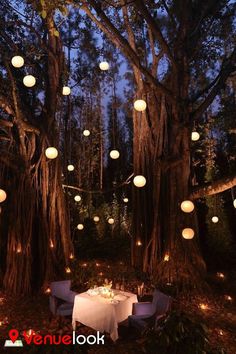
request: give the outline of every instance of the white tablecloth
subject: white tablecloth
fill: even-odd
[[[122,292],[118,290],[113,290],[115,295],[114,300],[106,299],[101,296],[102,295],[91,296],[87,293],[82,293],[75,296],[73,311],[72,320],[73,329],[75,330],[77,321],[100,332],[105,332],[109,333],[112,340],[115,341],[118,339],[118,323],[124,321],[128,316],[132,314],[132,308],[134,303],[138,302],[136,295],[128,292]]]

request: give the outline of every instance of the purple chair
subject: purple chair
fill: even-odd
[[[72,291],[71,290],[71,280],[66,280],[62,281],[58,281],[50,283],[51,295],[49,301],[50,309],[53,315],[64,316],[68,316],[72,315],[74,300],[76,293]]]
[[[157,322],[166,315],[169,310],[170,310],[171,306],[172,299],[168,296],[161,292],[156,289],[153,294],[153,298],[152,302],[146,302],[134,303],[133,310],[134,314],[128,317],[129,323],[130,326],[136,328],[139,332],[143,332],[147,328],[152,325],[155,327],[157,326]]]

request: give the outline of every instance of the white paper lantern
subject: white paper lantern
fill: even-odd
[[[191,140],[194,141],[198,141],[200,137],[200,134],[198,132],[194,131],[191,133]]]
[[[19,56],[14,56],[13,58],[12,56],[11,62],[13,66],[13,67],[17,68],[21,68],[24,64],[24,60],[23,57]]]
[[[145,101],[141,99],[139,99],[134,102],[134,106],[135,110],[136,110],[140,112],[147,110],[146,109],[147,105]]]
[[[0,203],[4,202],[6,200],[7,196],[6,192],[2,189],[0,189]]]
[[[55,159],[58,155],[58,150],[54,147],[49,147],[45,150],[45,154],[48,159]]]
[[[108,223],[111,225],[115,223],[113,222],[115,222],[113,218],[109,218],[108,221]]]
[[[186,200],[182,202],[181,205],[181,210],[186,213],[191,213],[194,209],[194,204],[193,202],[189,200]]]
[[[105,61],[101,62],[100,61],[99,68],[103,71],[105,71],[109,69],[109,63]]]
[[[219,219],[217,216],[213,216],[211,220],[212,220],[213,223],[218,223]]]
[[[182,230],[182,235],[184,239],[192,239],[194,236],[194,230],[191,228],[186,228]]]
[[[26,75],[23,79],[23,83],[25,86],[30,88],[34,86],[36,82],[36,80],[34,76],[30,75]]]
[[[126,203],[128,203],[129,199],[126,197],[122,199],[124,200],[123,201]]]
[[[67,166],[67,170],[70,171],[74,171],[74,165],[71,164]]]
[[[76,195],[74,198],[74,199],[76,202],[80,202],[81,200],[81,196],[80,195]]]
[[[94,222],[99,222],[100,218],[98,216],[94,216],[94,219],[93,217]]]
[[[236,199],[234,199],[233,204],[234,208],[236,208]]]
[[[87,137],[88,136],[90,135],[90,131],[86,129],[86,130],[83,131],[83,135]]]
[[[119,151],[114,149],[115,150],[111,150],[110,153],[110,157],[113,159],[118,159],[120,155]]]
[[[66,95],[64,96],[70,95],[71,91],[70,87],[66,86],[64,86],[62,90],[62,95]]]
[[[133,182],[135,186],[139,188],[144,187],[146,183],[146,179],[145,177],[141,175],[138,175],[134,177]]]
[[[84,229],[84,225],[82,224],[78,224],[77,227],[78,230],[83,230]]]

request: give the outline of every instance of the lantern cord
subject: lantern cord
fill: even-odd
[[[67,188],[77,190],[81,192],[89,193],[96,194],[94,193],[102,194],[109,193],[122,187],[125,185],[129,184],[131,179],[134,175],[134,173],[132,173],[126,180],[118,185],[114,186],[115,187],[105,190],[87,190],[80,187],[73,186],[69,185],[64,185],[63,183],[63,188]]]

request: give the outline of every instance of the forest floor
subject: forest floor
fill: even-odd
[[[144,353],[142,346],[142,339],[129,335],[129,330],[121,331],[121,338],[114,344],[107,335],[104,345],[95,345],[86,347],[72,348],[68,351],[59,347],[51,348],[33,348],[33,346],[24,346],[24,348],[3,348],[5,340],[9,338],[8,333],[10,329],[15,328],[22,334],[24,330],[32,330],[37,333],[44,334],[72,334],[71,318],[64,318],[61,320],[52,317],[49,310],[49,300],[48,295],[43,295],[29,298],[6,295],[0,291],[0,353],[61,353],[71,353],[106,354],[110,353],[121,354]],[[217,279],[207,295],[196,295],[188,298],[184,297],[180,297],[176,298],[179,307],[185,310],[184,311],[201,318],[203,323],[207,325],[209,332],[209,339],[213,348],[223,348],[227,354],[236,354],[236,293],[232,292],[232,287],[226,284],[225,279]],[[82,325],[78,327],[77,332],[84,335],[95,334],[94,330]],[[201,304],[205,305],[201,309]],[[231,289],[230,294],[228,289]]]

